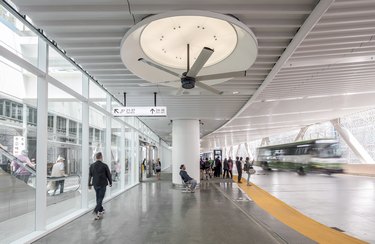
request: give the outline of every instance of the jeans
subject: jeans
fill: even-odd
[[[247,184],[250,184],[250,178],[251,174],[249,173],[247,173],[248,177],[247,175]]]
[[[190,184],[191,184],[191,189],[193,192],[197,184],[197,181],[193,179],[187,182]]]
[[[105,194],[106,190],[106,186],[97,186],[99,187],[94,187],[94,188],[96,192],[96,202],[97,204],[94,210],[95,213],[101,212],[103,211],[103,207],[102,204]]]
[[[60,194],[62,194],[64,190],[64,181],[66,180],[60,180],[55,182],[55,186],[54,195],[60,185]]]

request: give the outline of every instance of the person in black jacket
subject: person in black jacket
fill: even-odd
[[[243,183],[241,182],[242,176],[242,161],[241,163],[242,157],[239,159],[238,155],[236,158],[236,164],[238,175],[238,183]]]
[[[112,180],[110,171],[108,167],[105,163],[101,162],[103,161],[103,157],[101,152],[97,152],[95,156],[96,162],[91,165],[89,171],[89,188],[90,190],[93,185],[96,193],[96,200],[97,204],[94,210],[94,212],[96,215],[95,219],[98,220],[103,215],[104,211],[102,204],[105,194],[106,190],[106,186],[109,184],[110,188],[112,185]]]

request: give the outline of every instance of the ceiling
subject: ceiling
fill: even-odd
[[[154,102],[153,92],[157,92],[157,106],[168,106],[168,118],[141,118],[156,133],[170,143],[172,127],[170,121],[176,119],[200,119],[202,123],[201,128],[202,146],[208,148],[225,146],[236,144],[303,127],[315,123],[329,120],[373,107],[375,103],[375,36],[375,0],[328,0],[324,1],[306,0],[262,0],[219,0],[214,2],[206,0],[127,0],[27,0],[13,0],[20,12],[29,16],[37,27],[42,29],[79,64],[109,91],[121,101],[127,92],[127,106],[152,106]],[[140,85],[148,82],[139,78],[130,72],[123,64],[120,57],[120,42],[127,31],[133,26],[147,16],[169,11],[190,9],[211,11],[235,16],[253,31],[258,41],[258,56],[253,66],[248,69],[246,77],[237,78],[212,86],[225,93],[220,96],[195,88],[180,96],[175,95],[176,88],[161,85],[146,87]]]

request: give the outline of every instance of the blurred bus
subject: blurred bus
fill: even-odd
[[[342,166],[344,162],[338,141],[335,139],[327,138],[325,139],[316,139],[276,145],[261,147],[257,148],[257,156],[256,165],[261,166],[264,170],[279,169],[293,170],[302,175],[308,172],[332,174],[333,173],[343,173],[343,168]]]

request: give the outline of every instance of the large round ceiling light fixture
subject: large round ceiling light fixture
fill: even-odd
[[[162,65],[174,68],[185,69],[187,65],[187,44],[190,44],[190,59],[189,61],[192,65],[200,53],[203,47],[209,47],[215,51],[203,67],[206,67],[215,64],[223,60],[231,54],[237,45],[237,34],[233,26],[226,21],[214,18],[202,16],[177,16],[175,17],[165,18],[153,21],[144,28],[140,37],[140,44],[142,49],[150,59]]]
[[[246,75],[246,70],[254,63],[257,56],[257,41],[252,31],[244,24],[231,16],[205,11],[188,10],[169,12],[151,16],[146,18],[131,28],[124,37],[121,43],[121,58],[127,69],[136,75],[148,81],[169,86],[178,87],[189,89],[197,86],[217,94],[222,94],[209,86],[223,82],[234,77]]]

